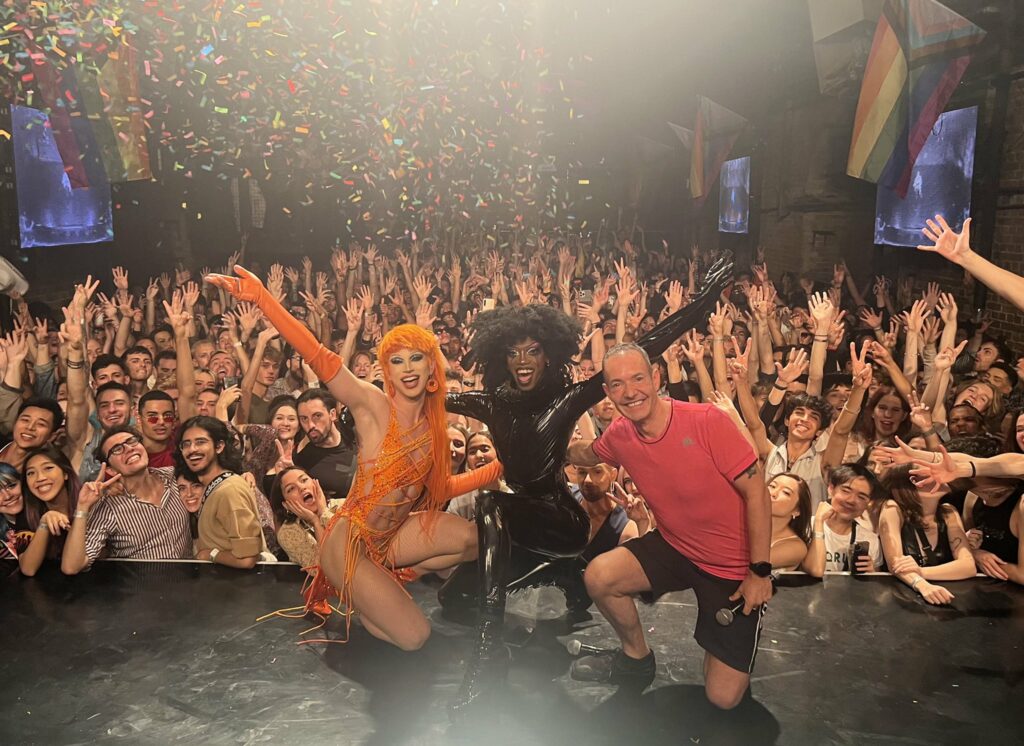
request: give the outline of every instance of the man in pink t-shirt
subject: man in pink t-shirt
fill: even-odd
[[[727,416],[712,405],[658,399],[658,377],[644,351],[635,345],[620,345],[607,354],[603,370],[606,393],[622,414],[596,441],[580,441],[569,446],[569,461],[581,467],[602,461],[627,469],[655,518],[657,529],[600,556],[589,565],[584,578],[589,594],[620,636],[622,650],[578,659],[573,668],[573,678],[646,688],[655,676],[654,656],[645,641],[634,599],[638,594],[656,598],[664,593],[693,588],[699,603],[695,639],[705,651],[705,690],[709,700],[720,709],[732,709],[748,690],[765,604],[772,594],[769,563],[771,527],[770,502],[754,450]],[[717,610],[738,607],[733,623],[723,626],[715,620]]]

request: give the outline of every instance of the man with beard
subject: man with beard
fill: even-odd
[[[572,357],[578,352],[581,329],[577,321],[547,305],[533,304],[520,307],[506,306],[479,314],[474,324],[473,352],[482,370],[485,390],[449,395],[446,409],[483,422],[493,435],[510,493],[483,491],[478,495],[475,515],[479,539],[478,563],[458,566],[438,595],[447,612],[477,606],[479,639],[453,707],[456,714],[467,710],[486,692],[505,679],[509,654],[502,640],[506,593],[530,585],[537,570],[553,560],[573,562],[588,544],[590,525],[587,515],[569,493],[562,470],[566,449],[580,417],[605,396],[600,377],[573,384],[571,380]],[[691,303],[670,316],[637,343],[651,355],[660,355],[684,332],[702,324],[731,279],[732,263],[727,257],[710,269],[703,288]],[[624,288],[632,285],[624,269],[620,273]]]
[[[80,491],[74,519],[62,554],[61,569],[65,574],[74,575],[88,569],[103,552],[109,557],[156,560],[192,558],[192,546],[189,513],[180,499],[172,468],[150,468],[148,456],[142,442],[142,435],[131,426],[123,425],[106,430],[98,444],[94,458],[103,464],[97,480],[84,483]]]
[[[205,488],[205,499],[200,511],[196,558],[241,569],[253,569],[266,549],[253,488],[237,473],[242,471],[241,454],[226,425],[220,421],[209,417],[196,416],[183,423],[180,445],[175,454],[178,469],[195,476]]]
[[[328,500],[346,498],[350,489],[356,463],[356,442],[354,432],[347,419],[339,423],[339,403],[326,389],[316,388],[305,391],[297,400],[297,411],[300,424],[308,439],[308,443],[293,456],[293,462],[319,482]]]

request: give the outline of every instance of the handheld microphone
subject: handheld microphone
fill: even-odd
[[[722,626],[728,626],[732,624],[735,619],[735,615],[743,608],[745,601],[741,600],[738,604],[731,608],[721,608],[715,614],[715,618],[717,623]],[[778,591],[775,585],[778,576],[773,572],[769,577],[772,583],[772,591],[773,595]]]
[[[584,643],[577,639],[570,639],[566,644],[567,651],[573,656],[579,656],[582,652],[593,655],[604,654],[612,651]]]
[[[728,626],[732,624],[735,618],[735,614],[739,612],[743,607],[746,602],[741,600],[737,605],[731,608],[720,608],[715,614],[715,619],[718,624],[722,626]]]

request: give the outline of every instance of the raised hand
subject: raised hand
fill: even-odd
[[[81,486],[78,498],[77,508],[81,510],[88,511],[95,505],[105,496],[108,489],[122,479],[122,475],[115,473],[113,477],[107,478],[108,473],[106,464],[102,464],[100,472],[96,481],[86,482]]]
[[[940,297],[940,288],[938,282],[929,282],[926,289],[922,294],[922,300],[925,304],[925,311],[930,312],[936,308]]]
[[[187,330],[188,323],[191,317],[191,315],[184,305],[183,294],[181,290],[176,290],[173,294],[171,302],[164,301],[163,304],[167,317],[168,321],[176,332]]]
[[[924,346],[934,346],[940,335],[940,319],[933,315],[924,320],[922,337]]]
[[[434,306],[429,301],[425,300],[418,305],[416,312],[416,324],[421,327],[428,330],[432,330],[433,323],[437,318],[433,311]]]
[[[267,290],[258,277],[244,268],[240,265],[234,265],[234,271],[238,277],[231,277],[226,275],[212,274],[204,278],[205,282],[225,290],[239,300],[257,303],[264,299]]]
[[[363,285],[355,292],[355,296],[360,300],[365,311],[368,312],[374,307],[374,296],[368,285]]]
[[[934,221],[929,219],[925,228],[922,229],[922,233],[928,240],[932,241],[932,245],[917,245],[918,250],[938,253],[948,260],[957,264],[962,264],[973,252],[970,246],[970,227],[972,219],[968,218],[964,221],[962,232],[958,234],[950,227],[942,215],[936,215]]]
[[[934,368],[939,371],[951,368],[953,364],[963,351],[969,340],[964,340],[955,348],[946,347],[937,354],[933,364]]]
[[[703,363],[705,350],[703,341],[699,339],[696,330],[690,330],[683,338],[683,343],[682,352],[692,365],[696,366],[699,363]]]
[[[942,323],[948,324],[951,323],[956,323],[956,300],[950,293],[940,293],[939,298],[938,307],[939,315],[942,319]]]
[[[679,310],[683,304],[683,285],[678,281],[674,280],[669,283],[667,292],[663,293],[666,302],[666,306],[669,315]]]
[[[127,292],[129,286],[128,283],[128,272],[121,266],[112,267],[113,284],[117,290]]]
[[[873,330],[880,330],[883,321],[883,318],[881,314],[869,308],[863,308],[860,314],[860,318],[862,322]]]
[[[835,307],[826,294],[818,292],[808,298],[808,303],[815,335],[827,335],[835,313]]]
[[[809,357],[807,351],[801,347],[791,351],[785,367],[776,361],[775,364],[778,382],[784,384],[788,387],[807,371],[809,364]]]
[[[365,311],[365,307],[362,301],[357,298],[350,298],[345,307],[345,315],[347,323],[347,327],[350,333],[357,331],[361,328]]]
[[[873,368],[867,361],[867,357],[870,351],[872,343],[870,340],[866,340],[862,346],[859,354],[858,354],[855,341],[850,343],[850,355],[852,366],[853,386],[858,389],[867,390],[870,386],[873,376]]]

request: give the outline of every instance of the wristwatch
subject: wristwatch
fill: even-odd
[[[770,562],[758,562],[754,563],[750,563],[749,566],[750,571],[759,577],[766,578],[770,576],[772,570],[772,566]]]

